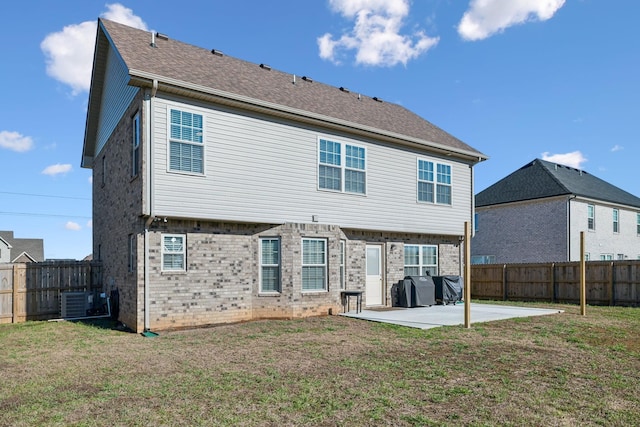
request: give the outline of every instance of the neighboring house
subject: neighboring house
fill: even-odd
[[[14,238],[14,231],[0,231],[0,263],[15,263],[38,262],[44,261],[44,249],[43,239]]]
[[[256,64],[109,21],[99,19],[82,161],[82,167],[93,168],[93,259],[102,260],[106,292],[118,291],[119,319],[137,332],[266,318],[290,318],[337,313],[341,308],[341,289],[362,289],[366,307],[390,305],[390,287],[407,274],[460,274],[461,265],[460,237],[473,212],[473,166],[487,157],[404,107]]]
[[[580,232],[585,231],[585,257],[590,260],[640,259],[640,198],[608,183],[582,170],[542,160],[536,159],[476,195],[476,209],[475,233],[471,244],[472,264],[579,261],[580,257]]]

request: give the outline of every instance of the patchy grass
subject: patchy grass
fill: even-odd
[[[31,322],[17,325],[0,325],[0,425],[6,426],[219,425],[272,426],[301,425],[391,425],[398,426],[463,425],[640,425],[640,308],[589,307],[585,318],[574,305],[535,305],[566,310],[561,314],[476,324],[472,328],[450,327],[422,330],[367,322],[338,316],[287,321],[261,321],[203,329],[166,332],[155,338],[120,332],[104,322],[64,323]]]

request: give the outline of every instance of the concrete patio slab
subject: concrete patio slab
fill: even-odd
[[[399,307],[375,309],[366,309],[358,313],[354,310],[347,313],[340,313],[344,316],[371,321],[387,323],[422,329],[426,329],[449,325],[464,325],[464,303],[444,305],[436,305],[429,307],[403,308]],[[470,314],[471,324],[506,319],[563,313],[565,310],[532,308],[526,307],[496,305],[479,303],[471,303],[470,308]]]

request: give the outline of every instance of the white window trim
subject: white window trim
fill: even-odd
[[[612,229],[614,234],[620,234],[620,213],[619,209],[614,208],[612,211]]]
[[[420,157],[416,159],[416,186],[415,190],[417,203],[442,206],[453,206],[453,192],[454,182],[453,175],[454,169],[452,164],[442,162],[438,162],[432,159]],[[433,186],[433,201],[428,201],[420,200],[419,195],[419,182],[431,183]],[[433,181],[420,180],[420,161],[432,163],[433,165]],[[451,184],[446,184],[438,183],[438,165],[446,166],[450,168],[450,172]],[[450,191],[451,203],[439,203],[438,200],[437,193],[438,185],[450,187]]]
[[[340,258],[339,262],[340,274],[340,289],[346,289],[346,240],[340,240]]]
[[[328,261],[327,263],[328,255],[328,243],[327,239],[323,238],[301,238],[301,271],[304,270],[304,267],[323,267],[324,274],[323,287],[322,289],[304,289],[303,274],[301,274],[301,287],[303,293],[324,293],[328,291]],[[324,262],[321,264],[304,264],[304,241],[322,241],[324,245]]]
[[[141,164],[142,163],[140,143],[141,143],[141,133],[140,112],[136,112],[136,113],[132,118],[132,138],[131,167],[131,176],[132,178],[136,177],[140,174]],[[137,150],[137,157],[138,161],[136,165],[135,161],[136,155]]]
[[[207,163],[206,159],[207,155],[206,144],[207,146],[206,135],[206,116],[203,111],[181,105],[168,104],[166,111],[166,167],[167,173],[202,177],[206,177]],[[201,145],[203,148],[202,160],[203,164],[203,169],[202,173],[196,172],[177,170],[171,169],[171,152],[170,154],[172,140],[171,136],[171,110],[176,110],[182,112],[186,112],[202,116],[202,132],[203,132]],[[201,146],[199,144],[191,141],[179,140],[173,140],[175,142],[197,146]]]
[[[186,263],[187,261],[186,256],[186,252],[187,238],[186,234],[161,234],[161,272],[169,272],[173,273],[186,271]],[[176,251],[174,252],[165,252],[164,241],[165,237],[181,237],[183,240],[183,248],[181,252]],[[165,269],[164,254],[182,254],[182,269]]]
[[[279,237],[261,237],[259,240],[259,294],[280,294],[282,291],[281,262],[281,243]],[[274,240],[278,242],[278,255],[277,264],[264,264],[262,261],[263,241],[271,241]],[[278,277],[277,290],[264,290],[262,281],[263,277],[263,267],[277,267],[278,271]]]
[[[436,275],[438,275],[440,270],[439,269],[439,254],[438,245],[428,244],[405,244],[403,248],[412,247],[419,247],[418,258],[419,264],[416,265],[412,264],[408,265],[404,263],[404,248],[403,251],[403,275],[404,273],[404,269],[408,267],[418,267],[421,276],[425,267],[434,267],[435,265],[436,271]],[[422,264],[422,258],[423,260],[422,251],[424,247],[428,247],[435,248],[436,261],[436,265],[428,264]]]
[[[640,236],[640,213],[636,213],[636,217],[637,221],[636,226],[637,231],[637,235]]]
[[[596,229],[596,221],[595,216],[596,218],[596,212],[595,205],[593,204],[588,204],[587,207],[587,229],[590,231],[595,231]],[[593,215],[591,217],[589,214],[589,208],[591,207],[593,211]],[[592,227],[589,226],[589,220],[592,220]]]
[[[368,192],[368,150],[366,146],[355,143],[341,141],[331,137],[325,137],[317,136],[316,153],[316,185],[318,191],[322,191],[360,196],[367,196]],[[333,165],[325,165],[331,167],[340,168],[341,180],[341,190],[336,190],[325,188],[321,188],[319,181],[321,163],[320,162],[320,152],[321,140],[329,141],[340,145],[341,147],[340,158],[341,162],[339,166]],[[364,173],[365,179],[364,187],[365,186],[364,193],[345,191],[346,181],[346,170],[352,170]],[[359,148],[364,150],[364,170],[359,169],[347,168],[346,163],[346,145]]]

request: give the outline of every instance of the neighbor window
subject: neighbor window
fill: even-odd
[[[640,235],[640,213],[637,213],[637,234]]]
[[[169,170],[174,171],[186,172],[200,174],[204,173],[203,121],[203,115],[172,109],[170,111],[170,127]]]
[[[128,272],[134,272],[135,268],[135,258],[136,250],[135,239],[135,235],[133,234],[129,234],[128,237]]]
[[[359,194],[366,194],[366,152],[365,148],[353,145],[322,139],[320,139],[318,149],[318,187],[322,189]]]
[[[186,241],[185,235],[164,234],[162,237],[162,271],[184,271],[186,263],[185,239]]]
[[[495,255],[476,255],[471,257],[471,264],[494,264],[496,259]]]
[[[322,291],[327,289],[327,271],[326,240],[322,239],[302,239],[302,291]]]
[[[260,292],[280,292],[280,240],[277,238],[262,238],[260,241]]]
[[[617,260],[624,260],[625,258],[624,254],[617,254]]]
[[[415,275],[427,275],[436,276],[438,273],[438,253],[437,246],[433,245],[404,245],[404,276]]]
[[[132,120],[132,165],[131,176],[134,177],[138,175],[140,166],[140,114],[136,113]]]
[[[617,209],[613,209],[613,232],[615,233],[619,233],[619,210]]]
[[[589,206],[588,204],[588,229],[591,230],[595,230],[595,206],[590,204]]]
[[[436,163],[426,160],[418,159],[418,190],[418,201],[423,202],[451,205],[451,187],[452,183],[451,174],[451,165]]]
[[[601,254],[600,256],[600,260],[613,260],[613,254]]]
[[[585,252],[584,257],[585,261],[589,261],[590,259],[590,253]]]
[[[340,289],[345,289],[346,281],[346,243],[343,239],[340,242]]]

